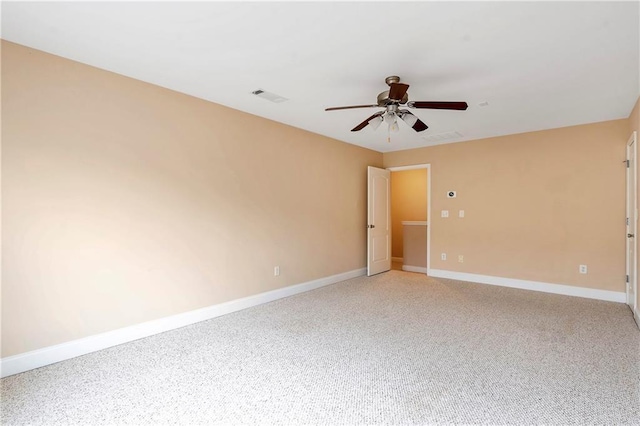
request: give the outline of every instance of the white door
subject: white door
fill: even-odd
[[[390,220],[390,171],[373,167],[368,167],[368,213],[367,236],[367,276],[391,270]]]
[[[636,160],[636,148],[637,144],[636,135],[634,131],[627,145],[627,195],[626,199],[627,233],[627,255],[626,259],[627,281],[627,302],[634,313],[640,308],[636,306],[637,282],[637,256],[636,251],[637,247],[636,240],[637,216],[637,183]]]

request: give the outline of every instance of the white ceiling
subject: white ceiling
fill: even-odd
[[[331,137],[383,152],[433,145],[421,137],[453,131],[462,133],[460,141],[627,117],[640,93],[640,10],[638,2],[410,2],[406,3],[366,2],[212,2],[18,3],[2,2],[1,38]],[[401,122],[399,131],[388,144],[386,126],[350,133],[350,129],[378,110],[373,108],[326,112],[325,107],[374,103],[378,93],[386,89],[384,77],[397,74],[409,85],[409,100],[448,100],[469,102],[468,111],[411,110],[430,127],[418,134]],[[286,97],[288,102],[274,104],[250,93],[259,88]],[[477,106],[482,101],[490,102],[488,107]]]

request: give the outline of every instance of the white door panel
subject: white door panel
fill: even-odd
[[[367,253],[368,257],[367,266],[367,275],[369,276],[390,270],[391,266],[390,221],[390,171],[373,167],[368,167],[368,213],[367,236]]]
[[[627,281],[626,288],[628,304],[637,317],[639,307],[637,301],[637,240],[636,236],[638,215],[637,204],[637,172],[636,166],[637,135],[634,131],[627,145],[627,198],[626,202],[627,222],[627,254],[626,259]]]

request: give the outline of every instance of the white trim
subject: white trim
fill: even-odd
[[[431,211],[432,189],[432,177],[430,164],[426,164],[427,172],[427,182],[428,186],[427,191],[427,219],[430,220],[432,212]],[[427,273],[430,268],[431,262],[430,260],[431,256],[431,234],[432,226],[428,226],[427,229]]]
[[[392,257],[392,262],[403,262],[403,258],[401,257]]]
[[[386,169],[392,172],[403,171],[420,169],[429,168],[429,164],[416,164],[418,165],[401,166],[389,167]]]
[[[428,225],[428,221],[402,221],[402,225],[409,226],[426,226]]]
[[[431,165],[428,163],[424,163],[422,164],[418,164],[405,166],[401,166],[387,167],[390,172],[394,172],[410,170],[423,169],[427,169],[427,219],[431,218],[431,200],[432,188]],[[431,254],[431,234],[432,226],[427,226],[427,270],[430,270],[431,260],[430,262]]]
[[[402,268],[403,271],[411,272],[422,273],[427,274],[427,268],[423,267],[412,266],[408,265],[403,265]]]
[[[187,312],[158,319],[111,331],[8,357],[1,358],[1,377],[9,376],[111,347],[182,327],[248,308],[277,300],[353,278],[362,276],[366,274],[366,267],[347,272],[238,299]]]
[[[516,279],[467,273],[453,271],[433,269],[429,269],[427,274],[431,277],[443,278],[485,284],[529,290],[542,292],[602,300],[623,303],[626,301],[626,293],[614,291],[586,288],[566,285]]]

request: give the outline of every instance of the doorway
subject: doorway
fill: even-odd
[[[430,267],[430,238],[431,230],[429,225],[431,190],[430,164],[421,164],[409,166],[393,167],[386,169],[391,172],[391,214],[392,230],[391,234],[392,258],[392,269],[401,269],[405,271],[423,273],[427,274]]]

